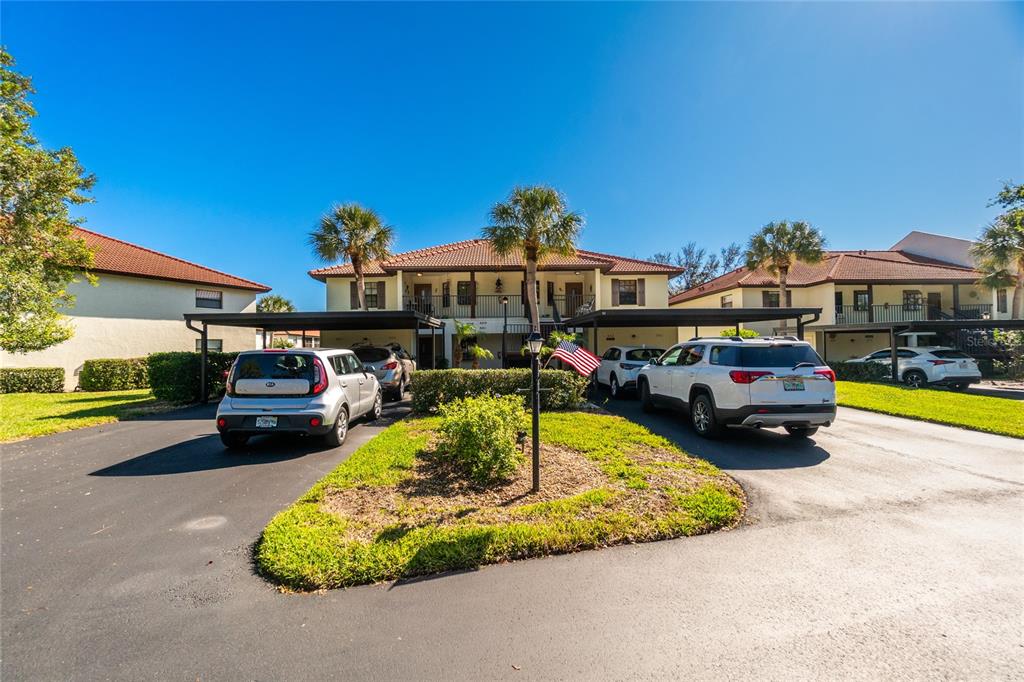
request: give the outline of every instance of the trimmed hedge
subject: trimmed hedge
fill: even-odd
[[[31,367],[29,368],[0,368],[0,394],[7,393],[24,393],[28,392],[49,393],[63,393],[64,387],[65,372],[63,368],[55,367]]]
[[[147,358],[116,358],[114,359],[97,359],[85,361],[79,376],[79,386],[84,391],[107,391],[141,389],[149,387],[149,378]]]
[[[848,381],[871,382],[883,381],[889,378],[891,373],[890,366],[874,362],[853,363],[849,362],[832,362],[829,366],[834,370],[837,380]]]
[[[191,403],[198,402],[200,398],[200,353],[192,352],[161,352],[152,354],[147,357],[149,381],[155,397],[161,400],[177,403]],[[208,396],[212,398],[221,395],[225,389],[224,373],[229,370],[238,353],[209,352],[208,357],[207,380]]]
[[[412,408],[415,412],[426,413],[436,411],[440,405],[458,399],[489,394],[498,396],[517,395],[522,397],[524,404],[528,404],[531,375],[529,369],[506,369],[482,370],[451,369],[447,370],[420,370],[413,373],[411,382]],[[547,369],[540,372],[541,409],[575,409],[584,402],[584,396],[589,380],[573,371]]]

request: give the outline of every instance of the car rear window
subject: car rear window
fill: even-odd
[[[311,355],[286,353],[261,353],[240,355],[237,361],[235,379],[304,379],[312,381],[313,375],[313,359]]]
[[[381,348],[358,348],[353,351],[362,363],[370,363],[379,362],[385,360],[390,356],[391,352],[389,349]]]
[[[935,350],[931,351],[931,354],[938,358],[947,359],[970,359],[972,357],[961,351],[951,349],[949,350]]]
[[[659,357],[664,353],[664,349],[646,348],[642,349],[635,349],[627,351],[626,354],[625,359],[631,361],[642,361],[646,362],[652,359]]]
[[[717,346],[712,348],[710,364],[744,367],[792,367],[802,362],[809,362],[819,366],[825,364],[818,354],[808,345],[735,346]]]

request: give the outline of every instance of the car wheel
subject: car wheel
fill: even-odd
[[[373,405],[367,416],[369,421],[374,421],[380,418],[382,411],[382,395],[379,390],[375,396]]]
[[[789,435],[795,438],[806,438],[814,435],[818,430],[818,426],[812,427],[785,426],[785,429]]]
[[[691,423],[698,435],[707,438],[714,438],[720,435],[721,429],[714,412],[714,407],[710,396],[705,393],[700,393],[693,401],[690,408]]]
[[[399,385],[394,390],[390,392],[390,397],[394,400],[399,401],[403,399],[405,392],[405,378],[404,376],[400,378]]]
[[[337,447],[343,444],[347,435],[349,418],[349,414],[347,408],[343,406],[340,410],[336,418],[334,426],[324,437],[325,443],[331,447]]]
[[[613,373],[610,378],[609,389],[610,394],[613,399],[621,399],[621,388],[616,377]]]
[[[235,450],[243,448],[247,443],[249,439],[249,435],[229,432],[221,432],[220,437],[224,447],[230,450]]]
[[[910,370],[904,376],[904,382],[908,387],[915,388],[920,388],[927,385],[927,376],[922,372],[918,370]]]
[[[640,381],[640,396],[641,406],[644,412],[650,413],[654,412],[656,408],[650,392],[649,386],[647,381]]]

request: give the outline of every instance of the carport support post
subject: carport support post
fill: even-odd
[[[890,347],[891,373],[891,377],[894,384],[899,384],[898,354],[897,350],[895,324],[889,327]]]
[[[206,404],[208,398],[207,375],[208,347],[208,332],[207,323],[202,323],[201,340],[200,377],[200,403]]]
[[[800,340],[804,340],[804,324],[801,319],[797,319],[797,338]]]

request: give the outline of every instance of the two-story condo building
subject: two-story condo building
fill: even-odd
[[[981,274],[965,262],[969,242],[914,232],[889,250],[829,251],[819,264],[795,263],[788,276],[789,298],[785,305],[819,307],[823,310],[820,320],[807,326],[808,339],[831,360],[844,360],[861,356],[889,345],[888,334],[872,328],[877,323],[934,320],[1008,319],[1010,315],[1007,290],[990,291],[976,284]],[[777,278],[762,270],[754,271],[741,267],[707,283],[671,297],[671,307],[776,307],[780,305]],[[925,332],[903,340],[908,345],[927,345],[938,342],[953,343],[954,339],[940,339],[934,332]],[[748,325],[762,334],[779,333],[779,326],[770,322]],[[957,262],[938,259],[932,253],[955,258]],[[711,334],[716,330],[700,330]]]
[[[515,366],[524,362],[520,352],[530,322],[525,293],[525,264],[520,256],[499,257],[486,239],[472,239],[398,254],[386,260],[372,263],[365,269],[367,307],[373,310],[413,310],[445,321],[444,340],[436,355],[452,361],[451,344],[455,320],[473,323],[477,335],[463,344],[476,343],[492,352],[495,358],[480,363],[485,367]],[[679,274],[678,269],[666,265],[579,249],[574,256],[551,256],[540,263],[537,279],[541,322],[547,329],[561,324],[563,320],[583,311],[605,308],[667,308],[669,279]],[[431,367],[433,340],[428,330],[412,340],[406,330],[368,330],[364,332],[335,332],[323,330],[321,338],[324,347],[347,347],[358,344],[398,343],[409,349],[423,367]],[[309,275],[326,284],[326,310],[331,311],[358,310],[357,284],[350,264],[311,270]],[[601,346],[611,343],[664,346],[677,342],[676,327],[635,330],[614,330],[602,335]]]

